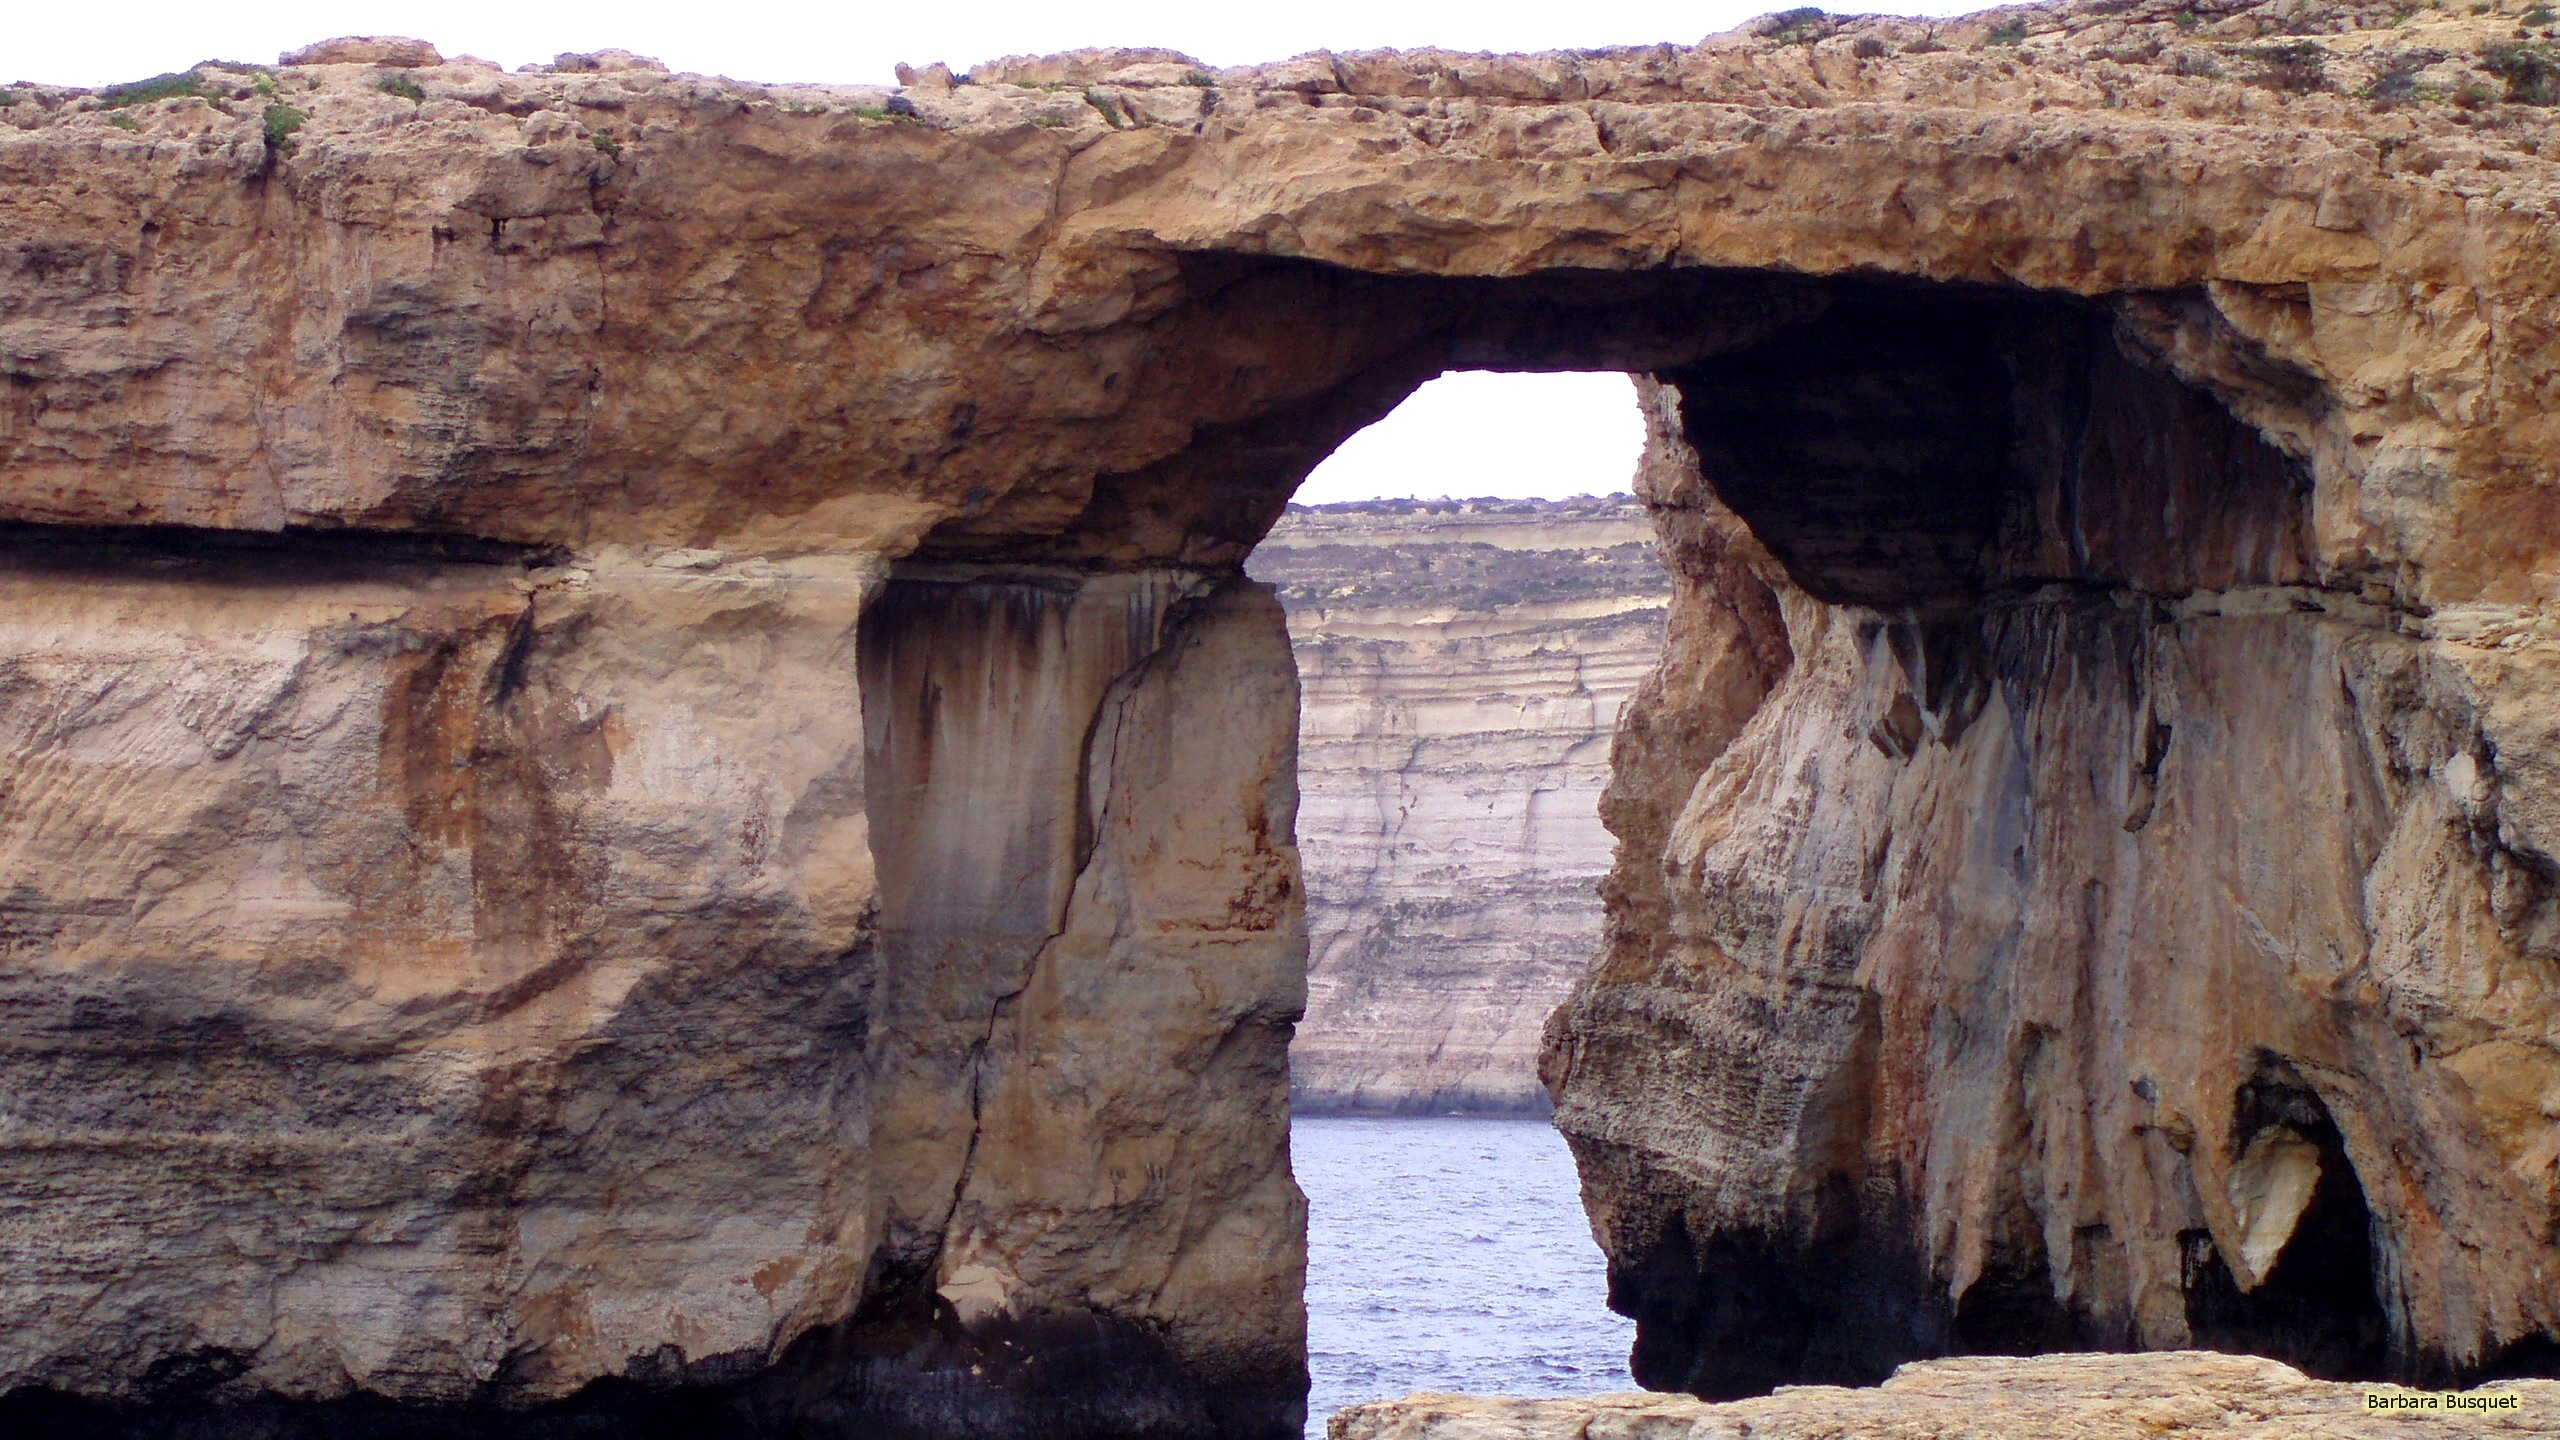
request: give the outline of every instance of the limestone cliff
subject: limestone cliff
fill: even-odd
[[[2543,1000],[2558,967],[2551,624],[2530,605],[2414,602],[2340,560],[2313,464],[2170,378],[2171,316],[2134,308],[2112,321],[2000,301],[1963,314],[1935,300],[1881,291],[1796,328],[1747,361],[1710,360],[1647,383],[1655,434],[1642,478],[1682,572],[1667,662],[1630,707],[1606,812],[1620,840],[1608,951],[1551,1027],[1546,1069],[1613,1264],[1613,1301],[1640,1318],[1634,1373],[1646,1385],[1741,1394],[1804,1375],[1873,1380],[1912,1354],[2195,1344],[2270,1352],[2324,1375],[2467,1375],[2546,1366],[2555,1295],[2546,1281],[2560,1103]]]
[[[1301,681],[1299,840],[1308,902],[1308,1002],[1291,1047],[1292,1101],[1298,1110],[1496,1112],[1545,1109],[1535,1064],[1543,1022],[1596,953],[1611,842],[1597,815],[1617,708],[1659,655],[1667,587],[1645,510],[1626,499],[1572,501],[1370,502],[1291,509],[1251,557],[1251,573],[1278,588]]]
[[[1860,1375],[1943,1349],[2232,1344],[2336,1369],[2472,1372],[2552,1363],[2560,882],[2560,170],[2550,41],[2521,8],[2103,0],[1939,22],[1806,20],[1702,43],[1535,57],[1354,53],[1212,72],[1167,52],[1089,52],[920,74],[903,91],[738,85],[605,52],[518,75],[378,41],[93,93],[17,84],[0,93],[1,854],[0,1392],[98,1431],[179,1434],[227,1423],[528,1434],[641,1415],[694,1434],[1283,1435],[1304,1386],[1297,1201],[1285,1171],[1285,1035],[1303,1000],[1293,809],[1295,686],[1277,603],[1236,571],[1325,451],[1447,367],[1622,370],[1655,376],[1648,496],[1674,577],[1664,663],[1629,704],[1613,754],[1608,948],[1551,1033],[1544,1061],[1653,1384],[1715,1390]]]
[[[1285,1045],[1300,972],[1289,827],[1293,693],[1279,608],[1251,584],[1156,572],[1079,583],[693,555],[559,567],[340,536],[229,544],[197,532],[130,532],[114,539],[19,536],[6,556],[10,855],[5,1015],[29,1076],[12,1087],[1,1158],[16,1384],[55,1392],[20,1422],[81,1396],[148,1401],[154,1425],[290,1398],[320,1427],[398,1424],[365,1404],[400,1399],[422,1435],[454,1433],[495,1396],[540,1403],[614,1376],[574,1406],[679,1432],[836,1412],[857,1433],[1055,1433],[1057,1407],[1099,1431],[1150,1413],[1207,1434],[1294,1413],[1298,1276],[1267,1244],[1303,1226],[1285,1162]],[[1117,1315],[1041,1312],[1020,1297],[1127,1286]],[[1095,1375],[1019,1373],[1023,1358],[1061,1347],[1093,1358]],[[564,1422],[538,1409],[486,1418],[536,1435]],[[73,1403],[64,1426],[108,1424]]]

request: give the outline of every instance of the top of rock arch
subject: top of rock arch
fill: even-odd
[[[2291,385],[2250,418],[2297,454],[2320,455],[2335,553],[2385,568],[2417,563],[2437,595],[2549,588],[2560,407],[2548,404],[2560,279],[2560,58],[2532,3],[2100,0],[1929,20],[1788,13],[1703,42],[1526,55],[1346,51],[1218,70],[1170,50],[1093,50],[913,72],[908,87],[767,85],[681,74],[616,51],[511,72],[405,40],[324,41],[274,69],[210,64],[148,87],[7,86],[0,103],[0,347],[23,421],[0,425],[0,519],[49,523],[426,528],[548,543],[904,551],[936,525],[976,515],[1036,531],[1087,512],[1099,476],[1132,473],[1364,374],[1381,387],[1387,331],[1457,302],[1373,289],[1252,312],[1236,268],[1312,262],[1388,282],[1739,270],[1768,277],[1754,304],[1790,305],[1789,277],[1861,275],[2205,305],[2151,325],[2170,362],[2241,409]],[[1517,336],[1428,362],[1642,367],[1671,361],[1650,339],[1527,356]]]

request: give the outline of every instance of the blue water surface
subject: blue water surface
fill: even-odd
[[[1312,1381],[1308,1435],[1322,1436],[1325,1419],[1343,1405],[1428,1390],[1548,1397],[1633,1389],[1626,1367],[1633,1324],[1605,1310],[1605,1267],[1580,1204],[1575,1171],[1565,1142],[1543,1121],[1436,1118],[1351,1119],[1300,1116],[1293,1121],[1293,1161],[1310,1206],[1308,1300]]]

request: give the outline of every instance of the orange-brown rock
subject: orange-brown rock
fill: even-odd
[[[7,520],[5,1065],[0,1389],[155,1425],[226,1405],[509,1429],[616,1406],[753,1430],[1282,1433],[1303,1380],[1282,1062],[1299,991],[1289,667],[1275,607],[1233,570],[1324,451],[1446,366],[1645,371],[1658,434],[1645,479],[1677,581],[1665,661],[1620,730],[1608,951],[1551,1031],[1546,1067],[1653,1384],[1708,1390],[1851,1377],[1944,1349],[2231,1344],[2338,1370],[2470,1373],[2549,1363],[2554,1312],[2560,518],[2560,187],[2549,41],[2510,0],[2485,11],[2137,0],[1918,21],[1866,19],[1576,55],[1324,54],[1218,72],[1163,52],[1079,52],[890,91],[713,82],[612,51],[521,74],[359,45],[132,89],[0,91],[0,519]]]
[[[2007,1440],[2207,1440],[2403,1440],[2408,1437],[2560,1435],[2560,1384],[2517,1380],[2457,1395],[2315,1381],[2277,1362],[2190,1352],[2140,1356],[2068,1354],[2026,1359],[1982,1358],[1915,1363],[1873,1388],[1792,1387],[1760,1399],[1707,1404],[1690,1397],[1632,1394],[1553,1400],[1520,1400],[1427,1394],[1351,1407],[1331,1419],[1329,1440],[1720,1440],[1741,1436],[1802,1440],[1851,1434],[1881,1440],[1946,1440],[1995,1434]],[[2368,1395],[2379,1395],[2395,1409],[2368,1409]]]

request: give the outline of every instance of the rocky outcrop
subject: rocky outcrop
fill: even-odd
[[[1551,1028],[1547,1071],[1613,1260],[1613,1300],[1640,1319],[1634,1374],[1647,1385],[1733,1395],[1803,1376],[1872,1381],[1915,1353],[2205,1345],[2270,1352],[2322,1375],[2435,1377],[2542,1367],[2555,1313],[2543,1269],[2556,1184],[2543,985],[2555,962],[2550,622],[2532,605],[2424,604],[2343,572],[2310,463],[2170,378],[2168,315],[2131,308],[2108,326],[2067,312],[1878,296],[1836,308],[1754,356],[1671,371],[1649,390],[1656,433],[1643,478],[1688,584],[1675,601],[1675,654],[1632,706],[1606,811],[1621,841],[1608,952]]]
[[[1285,1041],[1301,992],[1289,820],[1294,699],[1280,610],[1258,586],[1155,572],[1074,584],[898,572],[826,559],[540,565],[371,540],[303,537],[237,546],[166,531],[92,543],[26,538],[8,555],[10,812],[5,1015],[30,1080],[14,1089],[1,1156],[16,1382],[23,1421],[83,1398],[156,1401],[143,1417],[183,1428],[202,1405],[302,1401],[301,1425],[398,1424],[365,1408],[387,1396],[417,1406],[416,1433],[553,1433],[547,1402],[612,1376],[577,1405],[676,1428],[835,1416],[862,1433],[1053,1434],[1056,1408],[1101,1429],[1151,1415],[1202,1434],[1285,1422],[1299,1404],[1297,1273],[1266,1248],[1304,1225],[1286,1166]],[[1019,1372],[1026,1356],[1065,1346],[1126,1393]],[[1044,1313],[1020,1297],[1127,1287],[1118,1314]],[[536,1409],[467,1418],[497,1395]]]
[[[1276,587],[1288,617],[1301,686],[1299,835],[1308,906],[1308,1004],[1291,1046],[1292,1106],[1302,1111],[1504,1113],[1546,1108],[1535,1066],[1542,1026],[1597,951],[1610,840],[1597,815],[1617,709],[1659,655],[1667,587],[1646,512],[1630,498],[1570,501],[1366,502],[1291,509],[1251,558],[1251,573]]]
[[[2511,11],[2109,2],[1945,21],[1809,21],[1705,43],[1558,56],[1332,55],[1214,73],[1156,52],[1079,52],[886,91],[737,85],[606,52],[519,75],[376,41],[271,71],[219,66],[99,93],[12,84],[0,103],[0,518],[9,529],[0,979],[0,1388],[104,1428],[178,1433],[222,1415],[494,1433],[638,1413],[746,1433],[1271,1434],[1297,1423],[1301,1241],[1285,1168],[1284,1035],[1301,1000],[1289,748],[1296,703],[1277,606],[1235,572],[1317,458],[1443,368],[1614,369],[1654,376],[1653,504],[1675,581],[1664,659],[1621,723],[1607,814],[1619,844],[1605,958],[1551,1032],[1545,1063],[1653,1383],[1707,1390],[1856,1376],[1943,1349],[2232,1344],[2341,1368],[2471,1372],[2550,1363],[2555,880],[2560,274],[2547,46]]]
[[[2264,1360],[2190,1352],[2139,1356],[2074,1354],[2032,1359],[1972,1359],[1914,1363],[1874,1388],[1793,1387],[1757,1400],[1716,1403],[1646,1393],[1541,1401],[1429,1395],[1351,1407],[1330,1421],[1328,1440],[1718,1440],[1739,1436],[1791,1440],[1851,1434],[1883,1440],[1958,1440],[1992,1433],[2008,1440],[2146,1440],[2150,1437],[2225,1437],[2229,1440],[2388,1440],[2409,1436],[2560,1435],[2560,1386],[2548,1381],[2511,1382],[2455,1397],[2310,1380],[2287,1366]],[[2430,1409],[2367,1410],[2367,1393],[2378,1393]]]

